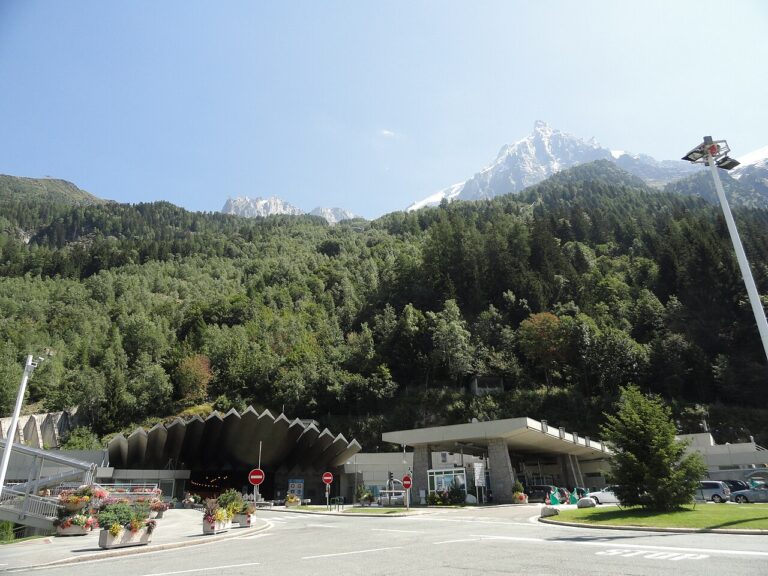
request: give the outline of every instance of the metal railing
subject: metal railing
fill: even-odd
[[[25,516],[34,516],[51,519],[56,517],[60,507],[55,501],[48,498],[38,496],[18,491],[5,487],[0,494],[0,507],[14,511],[22,518]]]

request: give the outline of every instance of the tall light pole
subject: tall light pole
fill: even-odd
[[[10,427],[8,433],[1,463],[0,464],[0,497],[2,494],[7,470],[9,462],[10,454],[12,450],[17,428],[18,421],[28,379],[32,372],[37,367],[37,363],[33,361],[33,355],[28,355],[17,395],[15,407]]]
[[[714,141],[711,136],[705,136],[703,142],[689,152],[681,159],[694,163],[701,163],[710,167],[716,190],[735,252],[758,328],[767,360],[768,358],[768,322],[752,274],[751,269],[742,245],[718,172],[718,168],[730,170],[739,165],[738,161],[729,157],[730,148],[725,140]]]

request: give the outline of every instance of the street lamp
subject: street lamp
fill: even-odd
[[[681,159],[694,163],[700,163],[710,167],[716,190],[724,215],[733,246],[735,250],[739,267],[741,271],[758,328],[766,357],[768,359],[768,324],[762,304],[752,275],[750,266],[743,248],[717,169],[731,170],[739,165],[738,161],[728,156],[730,149],[725,140],[714,141],[711,136],[705,136],[703,142],[691,150]]]
[[[0,465],[0,497],[2,494],[7,470],[15,436],[19,417],[27,382],[29,377],[38,364],[38,362],[33,362],[33,355],[28,355],[18,392],[10,427],[7,434],[5,447]],[[37,360],[42,361],[42,357]]]

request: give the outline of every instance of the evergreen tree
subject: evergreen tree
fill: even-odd
[[[657,396],[646,397],[635,387],[624,388],[615,414],[605,414],[606,422],[601,428],[602,436],[614,452],[610,459],[611,471],[607,477],[608,481],[617,485],[615,492],[622,504],[630,506],[638,505],[650,510],[661,511],[671,511],[693,500],[695,490],[706,469],[699,453],[685,454],[686,444],[676,439],[676,431],[669,407]]]

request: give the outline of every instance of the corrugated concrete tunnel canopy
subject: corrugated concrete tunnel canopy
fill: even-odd
[[[283,478],[295,473],[302,475],[311,471],[333,469],[342,465],[362,448],[356,440],[349,441],[341,434],[335,435],[326,428],[321,430],[314,421],[289,420],[283,413],[275,417],[266,409],[260,414],[251,406],[241,413],[234,409],[223,415],[215,411],[205,418],[195,416],[188,419],[178,418],[167,424],[160,423],[148,430],[139,427],[126,437],[119,433],[108,443],[109,467],[126,470],[179,469],[213,471],[248,470],[260,464],[270,478],[281,482],[276,485],[288,484]]]

